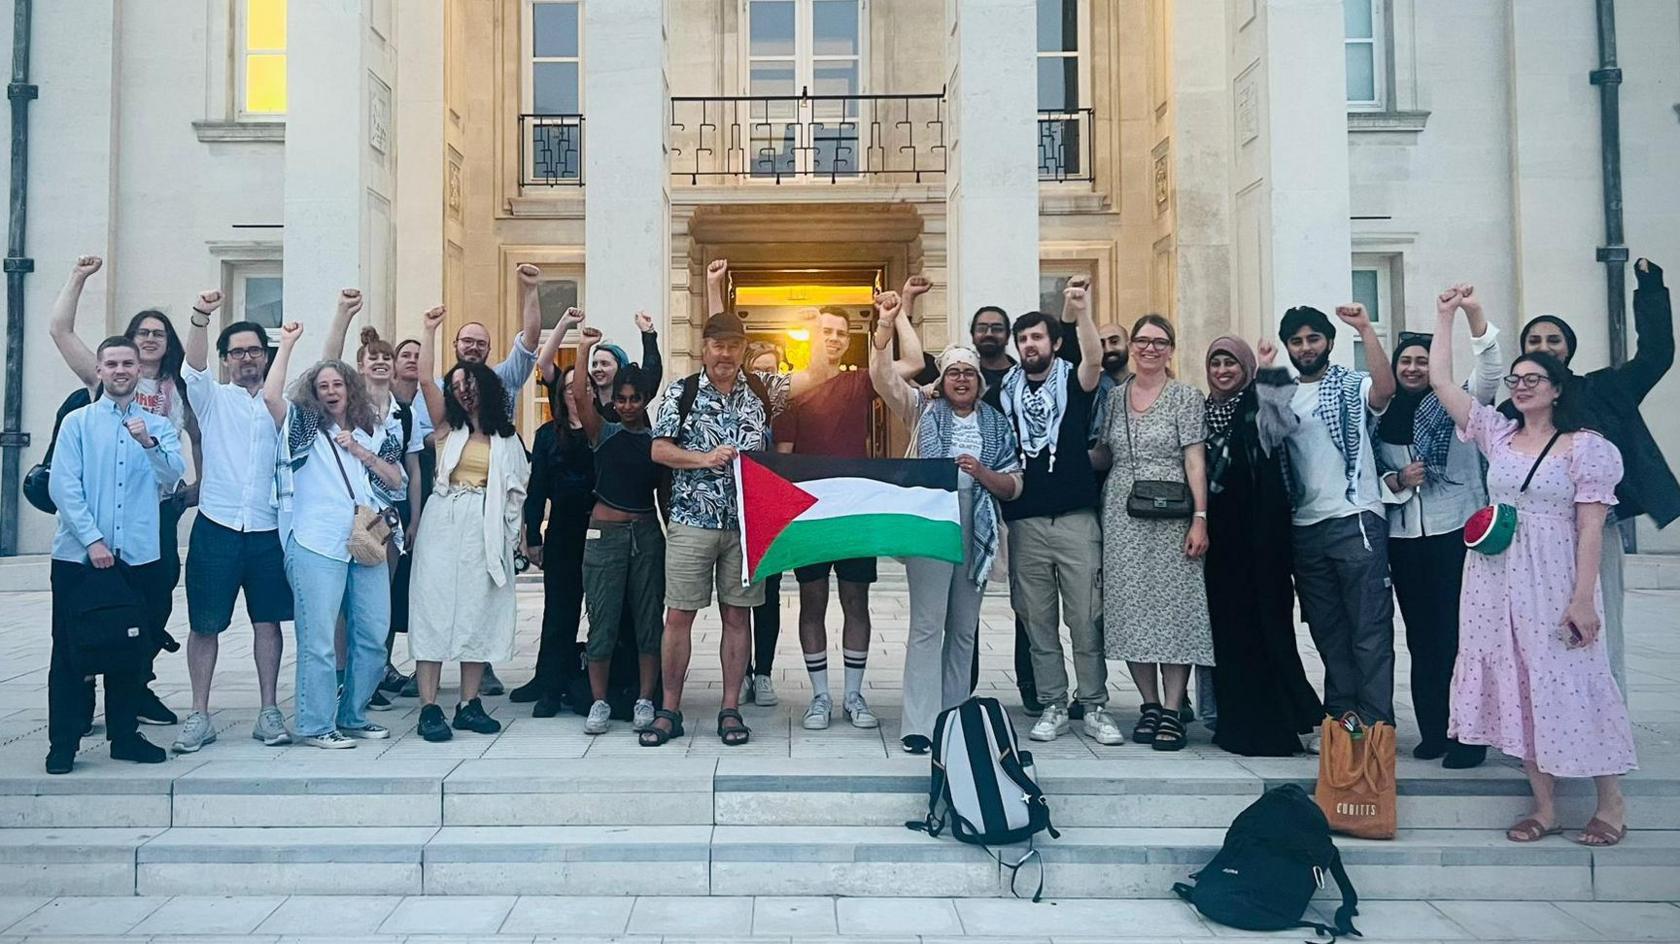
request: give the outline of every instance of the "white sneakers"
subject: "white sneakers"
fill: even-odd
[[[756,675],[751,677],[752,699],[754,704],[760,707],[773,707],[780,703],[771,675]],[[743,703],[747,700],[743,698]]]
[[[829,727],[832,710],[832,704],[830,695],[824,692],[814,696],[804,716],[802,724],[805,730],[823,730]]]
[[[611,708],[608,702],[601,700],[596,700],[592,704],[584,725],[584,733],[591,735],[597,735],[605,733],[608,729],[611,716]]]
[[[844,712],[854,727],[861,729],[874,729],[879,726],[879,722],[860,693],[847,693],[843,704]]]
[[[1029,732],[1029,737],[1036,741],[1052,741],[1069,730],[1068,710],[1064,704],[1051,704],[1045,706],[1041,715]]]
[[[1091,707],[1086,710],[1083,721],[1085,735],[1100,744],[1107,746],[1124,745],[1125,739],[1117,722],[1103,707]]]
[[[853,726],[860,729],[873,729],[879,727],[879,722],[860,693],[848,693],[843,703],[843,712]],[[823,730],[829,728],[832,711],[832,702],[830,694],[823,692],[813,698],[803,718],[802,726],[807,730]]]

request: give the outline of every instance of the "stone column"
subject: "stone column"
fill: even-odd
[[[444,4],[440,3],[403,3],[394,5],[398,38],[398,114],[395,138],[402,159],[396,167],[395,228],[400,235],[396,245],[393,338],[416,336],[421,329],[423,311],[444,301],[445,110],[444,93],[445,58],[444,35]]]
[[[584,33],[591,49],[610,53],[585,56],[583,66],[585,242],[585,307],[591,322],[635,357],[640,357],[632,315],[642,309],[652,315],[669,351],[668,321],[671,221],[666,135],[669,123],[664,0],[615,0],[584,4]]]
[[[949,130],[947,183],[949,298],[951,323],[965,325],[973,311],[983,305],[1000,305],[1013,316],[1038,307],[1039,217],[1037,138],[1036,10],[1034,0],[948,0],[947,9],[954,19],[947,46]]]

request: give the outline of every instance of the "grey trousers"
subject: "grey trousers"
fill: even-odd
[[[1008,524],[1012,608],[1025,619],[1039,701],[1046,705],[1065,704],[1069,686],[1058,624],[1068,625],[1077,686],[1077,700],[1088,706],[1101,706],[1108,701],[1102,632],[1099,622],[1101,602],[1101,531],[1095,510],[1082,510],[1058,516],[1033,517],[1014,521]]]
[[[1625,703],[1628,698],[1625,667],[1623,620],[1625,586],[1624,581],[1624,551],[1621,530],[1613,520],[1607,520],[1601,549],[1600,578],[1603,612],[1603,632],[1612,675]]]
[[[1379,514],[1364,513],[1293,528],[1293,551],[1297,593],[1305,619],[1325,667],[1324,705],[1327,713],[1335,716],[1352,709],[1367,723],[1395,721],[1393,702],[1395,660],[1393,642],[1393,602],[1387,556],[1387,523]]]
[[[970,671],[975,649],[982,592],[967,576],[967,565],[922,558],[906,559],[909,594],[909,625],[903,675],[903,704],[900,738],[916,734],[931,739],[939,712],[962,703],[970,694]],[[965,491],[962,497],[962,517],[965,537],[972,530],[968,495]]]

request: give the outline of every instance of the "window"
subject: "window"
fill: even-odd
[[[538,299],[541,312],[542,340],[546,341],[567,309],[581,306],[582,278],[577,274],[553,275],[554,265],[545,265],[543,278],[538,285]],[[545,388],[538,384],[530,384],[530,395],[522,392],[517,410],[523,417],[526,429],[535,429],[553,417]],[[575,338],[574,344],[561,347],[556,355],[562,373],[576,362]],[[518,315],[516,306],[513,314],[516,320]],[[517,306],[517,298],[515,294],[513,303]],[[631,354],[639,358],[639,351]]]
[[[1091,278],[1090,269],[1076,264],[1070,267],[1068,262],[1050,263],[1041,263],[1039,281],[1039,310],[1059,320],[1064,306],[1064,292],[1070,280],[1076,277]]]
[[[1394,282],[1393,277],[1395,257],[1376,255],[1356,255],[1352,271],[1352,299],[1366,307],[1378,338],[1383,342],[1385,350],[1392,350],[1391,321],[1390,313],[1394,308]],[[1365,363],[1364,344],[1355,337],[1353,341],[1353,366],[1362,370]]]
[[[580,180],[582,171],[581,150],[581,27],[580,4],[574,0],[528,0],[522,40],[526,55],[523,96],[528,119],[523,128],[527,180],[554,182]]]
[[[244,320],[253,322],[271,330],[278,329],[283,322],[283,278],[280,264],[276,263],[240,264],[232,272],[232,304],[225,309],[227,323]]]
[[[1082,50],[1084,30],[1081,0],[1037,0],[1037,73],[1039,124],[1039,163],[1041,179],[1066,179],[1084,176],[1082,144],[1089,129],[1082,126],[1087,81]]]
[[[1346,68],[1346,98],[1349,106],[1364,109],[1375,109],[1382,107],[1385,75],[1384,58],[1380,53],[1380,0],[1343,0]]]
[[[243,8],[244,18],[240,28],[241,46],[241,116],[267,116],[284,115],[287,107],[286,49],[287,37],[287,0],[244,0]]]
[[[748,96],[775,96],[786,100],[749,103],[751,114],[747,117],[751,130],[749,163],[753,176],[778,177],[796,174],[855,176],[859,171],[859,103],[854,96],[862,95],[866,0],[743,0],[746,25],[746,84]],[[833,100],[805,100],[804,96],[839,96]]]

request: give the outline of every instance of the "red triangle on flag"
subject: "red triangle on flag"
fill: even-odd
[[[748,575],[752,575],[774,541],[794,519],[817,502],[817,498],[748,456],[742,454],[739,459],[742,506],[740,510],[746,541],[745,552]]]

